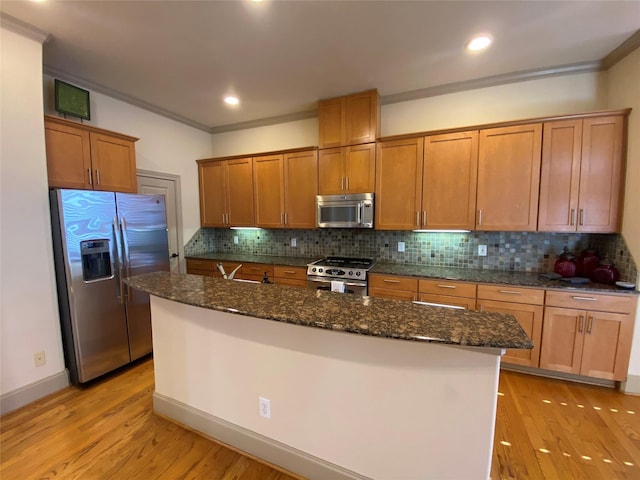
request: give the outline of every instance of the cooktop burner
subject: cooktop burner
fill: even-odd
[[[340,278],[353,278],[362,280],[366,279],[367,271],[371,269],[375,262],[373,259],[363,258],[339,257],[326,257],[308,265],[307,275]]]

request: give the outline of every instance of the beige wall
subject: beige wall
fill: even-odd
[[[640,48],[637,49],[609,70],[609,96],[608,104],[610,108],[622,108],[629,107],[633,109],[629,118],[628,135],[627,170],[625,193],[624,217],[622,234],[637,265],[640,263],[640,119]],[[636,321],[632,353],[630,361],[629,374],[640,378],[640,305]],[[640,381],[636,381],[637,385],[633,390],[640,394]],[[636,281],[636,285],[640,285],[640,275]]]
[[[47,379],[64,371],[64,365],[59,322],[51,240],[42,101],[42,48],[40,43],[3,28],[0,31],[0,168],[0,332],[1,342],[0,365],[0,394],[4,395],[27,385]],[[44,351],[47,365],[34,367],[34,353]]]

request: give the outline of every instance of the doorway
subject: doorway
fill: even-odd
[[[179,176],[170,174],[141,170],[137,170],[137,185],[138,193],[145,194],[161,194],[165,196],[168,235],[170,270],[173,273],[185,272],[184,251],[184,247],[182,235],[182,218],[181,199],[180,180]]]

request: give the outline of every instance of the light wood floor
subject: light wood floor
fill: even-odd
[[[299,478],[279,471],[178,426],[152,413],[153,363],[147,360],[83,389],[71,387],[2,417],[0,421],[0,479],[7,480],[51,479],[70,480],[140,479],[249,480],[293,480]],[[501,375],[492,475],[492,479],[594,479],[640,479],[640,397],[628,396],[612,390],[503,371]]]

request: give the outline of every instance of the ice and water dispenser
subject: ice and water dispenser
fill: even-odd
[[[106,239],[100,239],[98,240],[89,240],[81,242],[81,253],[83,277],[84,281],[88,282],[111,278],[113,276],[112,269],[110,249],[110,240]]]

